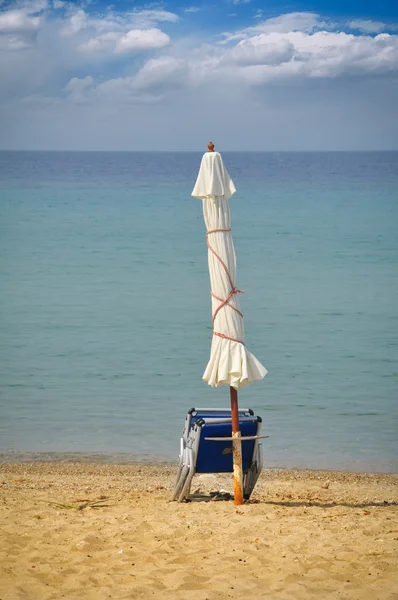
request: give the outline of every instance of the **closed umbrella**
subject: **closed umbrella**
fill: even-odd
[[[219,153],[214,151],[214,146],[211,142],[208,147],[209,151],[203,155],[197,180],[191,195],[202,200],[208,250],[208,258],[211,288],[213,331],[210,359],[204,373],[203,378],[210,386],[229,385],[231,402],[233,447],[234,455],[234,495],[236,504],[242,504],[241,439],[239,429],[237,390],[257,380],[261,380],[267,373],[266,369],[246,347],[244,339],[243,315],[240,309],[239,296],[243,291],[236,287],[236,257],[231,233],[230,220],[229,200],[236,190]]]

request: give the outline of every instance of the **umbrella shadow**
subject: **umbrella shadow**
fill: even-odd
[[[328,508],[343,507],[352,509],[383,508],[398,506],[398,501],[386,501],[350,502],[333,502],[310,501],[306,500],[300,501],[285,501],[263,500],[254,499],[245,501],[244,504],[251,505],[259,504],[272,506],[276,506],[288,508],[309,508],[314,507],[327,509]],[[209,494],[203,493],[197,493],[191,494],[187,502],[204,502],[227,501],[233,501],[233,494],[226,492],[222,492],[216,493],[214,492]]]

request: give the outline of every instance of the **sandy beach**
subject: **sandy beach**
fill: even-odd
[[[0,600],[29,599],[160,599],[215,600],[229,598],[313,599],[328,598],[381,600],[398,598],[398,475],[359,474],[274,470],[264,471],[250,502],[238,508],[230,501],[199,501],[211,491],[231,488],[231,477],[227,475],[196,476],[193,488],[199,499],[182,504],[168,502],[177,468],[169,465],[30,464],[0,464],[1,515],[0,576]]]

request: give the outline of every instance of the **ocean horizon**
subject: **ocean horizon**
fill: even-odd
[[[209,357],[212,330],[206,241],[201,202],[190,196],[203,152],[0,151],[0,460],[62,460],[67,459],[171,461],[178,457],[180,436],[187,410],[194,406],[229,406],[229,387],[210,388],[201,379]],[[246,291],[241,298],[247,348],[266,366],[268,376],[238,393],[240,406],[252,408],[263,420],[265,466],[379,472],[398,472],[397,430],[398,426],[398,151],[252,152],[228,151],[221,154],[238,191],[231,202],[232,231],[237,257],[237,285]]]

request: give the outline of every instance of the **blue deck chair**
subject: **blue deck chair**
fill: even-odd
[[[185,501],[189,498],[192,479],[195,473],[222,473],[233,472],[232,447],[232,430],[231,411],[224,409],[192,409],[188,412],[181,441],[180,460],[176,483],[171,500]],[[262,448],[259,442],[261,423],[261,418],[256,416],[250,409],[240,409],[239,414],[240,429],[243,440],[242,445],[243,491],[245,499],[249,499],[262,469]]]
[[[181,471],[184,467],[182,459],[186,446],[191,428],[195,425],[196,421],[204,418],[207,419],[213,418],[231,420],[231,410],[223,408],[196,408],[194,407],[189,410],[185,419],[185,423],[183,433],[180,442],[180,462],[177,480],[179,479]],[[246,408],[242,408],[238,410],[239,418],[249,416],[253,416],[254,412],[250,409]]]

